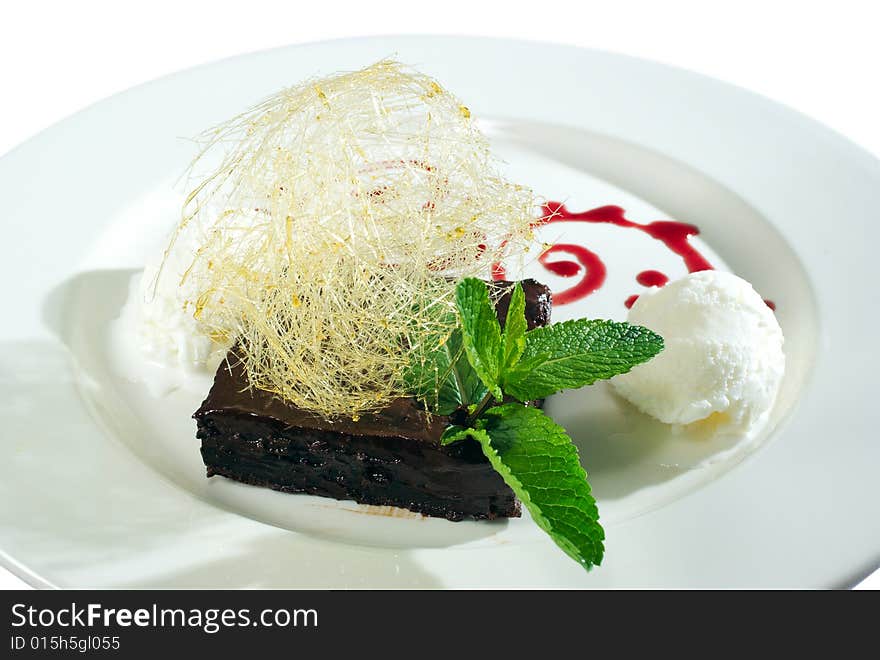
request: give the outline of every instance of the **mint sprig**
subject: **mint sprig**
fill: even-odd
[[[617,322],[581,319],[527,331],[524,293],[517,283],[512,292],[503,333],[484,281],[468,278],[457,284],[456,295],[463,351],[474,375],[486,390],[478,404],[471,397],[466,425],[448,427],[441,440],[444,445],[470,438],[479,443],[486,458],[528,509],[535,521],[560,547],[586,569],[602,562],[604,533],[598,521],[598,511],[575,447],[566,432],[540,410],[525,404],[564,389],[579,387],[629,371],[634,366],[650,359],[663,349],[663,339],[646,328]],[[492,406],[506,397],[521,401]],[[480,388],[471,388],[474,395]]]

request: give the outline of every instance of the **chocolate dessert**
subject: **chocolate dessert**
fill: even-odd
[[[393,505],[426,515],[457,521],[465,518],[486,519],[520,516],[520,503],[483,454],[478,444],[470,440],[441,447],[441,433],[463,413],[450,416],[429,415],[415,398],[398,398],[381,411],[332,421],[293,406],[268,393],[248,386],[247,375],[233,352],[217,371],[211,392],[194,415],[208,476],[218,475],[287,492],[304,493],[374,505]],[[529,329],[549,323],[551,300],[549,288],[533,280],[522,281],[526,302],[526,317]],[[506,320],[509,297],[506,292],[495,302],[500,323]],[[497,282],[496,290],[510,291],[505,282]]]

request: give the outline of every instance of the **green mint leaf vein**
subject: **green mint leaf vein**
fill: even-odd
[[[627,372],[633,367],[652,358],[663,349],[663,338],[646,328],[615,321],[579,319],[534,329],[525,334],[525,347],[519,362],[503,373],[502,384],[505,393],[521,401],[527,401],[546,397],[564,389],[577,388]]]
[[[486,283],[474,278],[465,278],[456,286],[456,301],[460,317],[463,343],[468,360],[481,381],[497,400],[501,399],[500,377],[502,362],[502,334],[495,307],[490,300]]]
[[[564,429],[555,423],[539,409],[514,403],[489,408],[478,421],[476,428],[454,427],[446,439],[446,444],[469,436],[478,442],[491,464],[526,507],[534,520],[554,541],[565,552],[586,569],[601,563],[604,552],[604,532],[599,522],[598,510],[576,448]]]

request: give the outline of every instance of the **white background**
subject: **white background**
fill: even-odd
[[[165,74],[220,58],[293,43],[351,36],[404,33],[470,34],[558,42],[631,54],[694,70],[756,91],[825,123],[877,155],[880,151],[880,29],[880,7],[872,0],[839,0],[827,2],[775,0],[724,2],[681,0],[567,0],[492,1],[470,0],[342,0],[269,2],[265,0],[153,1],[143,4],[98,1],[52,2],[34,1],[7,3],[0,11],[0,155],[49,125],[104,97]],[[24,587],[22,582],[0,568],[0,588]],[[861,588],[880,588],[880,572],[862,583]]]

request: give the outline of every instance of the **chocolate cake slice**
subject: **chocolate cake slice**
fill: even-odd
[[[453,418],[428,414],[414,398],[398,398],[385,409],[353,419],[339,419],[332,422],[291,405],[263,391],[249,388],[246,373],[232,352],[228,361],[219,367],[211,392],[194,415],[208,477],[219,475],[252,484],[295,493],[305,493],[368,504],[397,506],[427,515],[457,521],[466,518],[489,519],[520,516],[520,505],[510,489],[492,468],[476,442],[468,440],[444,447],[440,443],[441,434]],[[551,300],[549,288],[533,280],[523,280],[529,329],[549,323]],[[495,302],[500,322],[505,321],[510,297],[505,293]],[[498,282],[498,290],[506,283]]]

